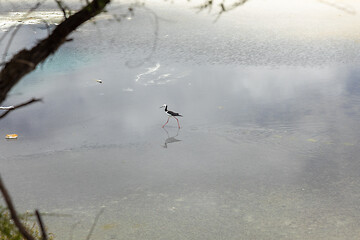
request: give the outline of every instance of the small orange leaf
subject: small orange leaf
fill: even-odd
[[[17,139],[18,135],[16,134],[8,134],[8,136],[7,134],[5,138],[8,139]]]

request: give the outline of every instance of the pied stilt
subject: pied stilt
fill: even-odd
[[[170,118],[171,117],[175,118],[177,120],[178,126],[180,129],[179,120],[175,117],[184,117],[180,114],[169,110],[167,110],[167,106],[165,103],[164,105],[159,108],[161,108],[165,107],[165,112],[166,112],[168,116],[168,120],[167,121],[162,127],[164,128],[164,127],[168,122]]]

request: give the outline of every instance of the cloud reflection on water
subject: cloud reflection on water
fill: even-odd
[[[229,66],[217,67],[174,65],[170,67],[182,71],[185,67],[190,74],[169,85],[142,86],[134,84],[133,80],[139,69],[121,69],[114,71],[101,73],[88,69],[85,75],[72,72],[68,74],[53,75],[47,90],[38,91],[39,96],[44,91],[44,103],[12,114],[2,122],[7,128],[21,133],[31,139],[43,139],[54,136],[47,140],[59,143],[58,148],[88,144],[112,143],[135,140],[136,136],[140,135],[163,124],[163,111],[158,110],[158,105],[165,102],[187,115],[182,121],[185,128],[223,124],[231,124],[235,126],[253,125],[273,129],[282,128],[292,132],[299,131],[308,134],[308,138],[320,137],[329,138],[337,127],[341,129],[337,136],[347,136],[348,141],[354,141],[359,136],[347,126],[357,129],[357,112],[355,116],[348,115],[349,111],[356,112],[357,97],[348,94],[347,79],[349,70],[342,68],[337,69],[323,68],[318,69],[301,67],[291,68],[287,67],[274,69],[266,67],[250,67],[234,68]],[[102,85],[95,83],[90,87],[94,74],[104,80]],[[15,96],[9,98],[8,103],[19,101],[25,96]],[[134,90],[130,93],[122,92],[129,87]],[[120,80],[116,79],[121,73],[124,77]],[[26,119],[32,118],[31,125]],[[27,87],[24,83],[24,93]],[[345,122],[347,127],[342,126]]]

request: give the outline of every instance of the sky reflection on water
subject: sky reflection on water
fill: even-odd
[[[280,67],[276,68],[244,66],[240,67],[222,66],[165,66],[156,62],[157,70],[149,74],[148,79],[154,78],[155,83],[148,85],[139,80],[139,74],[148,72],[149,67],[134,69],[122,68],[118,70],[100,72],[91,68],[63,74],[53,74],[44,95],[44,103],[31,106],[27,109],[13,113],[4,122],[9,130],[21,132],[23,137],[32,142],[34,138],[39,139],[40,145],[44,146],[42,139],[49,143],[53,141],[58,143],[56,148],[52,146],[48,149],[58,150],[85,145],[119,143],[132,140],[142,133],[163,125],[167,118],[160,106],[164,103],[168,104],[170,109],[182,113],[185,117],[180,119],[184,128],[226,124],[238,127],[252,126],[271,129],[284,129],[289,132],[297,132],[308,135],[309,139],[316,138],[331,142],[336,138],[339,141],[355,143],[359,137],[357,133],[359,112],[358,105],[359,95],[355,90],[357,85],[356,74],[352,74],[352,68],[341,67],[337,68]],[[156,83],[157,78],[169,72],[167,83]],[[24,96],[15,94],[11,97],[15,102]],[[35,88],[25,82],[23,90]],[[34,121],[28,122],[23,120],[29,118],[28,113]],[[97,78],[103,79],[102,85],[96,82]],[[177,76],[170,72],[166,69],[171,69]],[[129,88],[133,91],[123,91]],[[44,80],[49,76],[45,74]],[[31,146],[33,152],[36,148]]]

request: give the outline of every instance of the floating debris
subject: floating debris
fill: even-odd
[[[14,106],[7,106],[9,107],[0,106],[0,110],[7,110],[14,109]]]
[[[96,82],[101,83],[103,83],[103,81],[99,79],[96,79]]]
[[[18,137],[18,135],[16,134],[8,134],[4,137],[7,139],[17,139]]]

